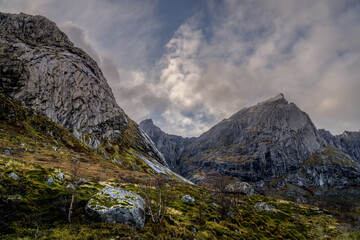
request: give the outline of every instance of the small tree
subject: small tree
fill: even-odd
[[[166,192],[167,179],[159,175],[154,179],[150,179],[145,182],[142,188],[142,191],[144,194],[147,207],[147,213],[151,218],[152,222],[156,223],[160,223],[166,214],[168,209],[168,207],[171,202],[176,197]],[[155,191],[155,199],[152,201],[151,196],[153,191]]]
[[[228,193],[226,188],[231,182],[231,180],[226,176],[219,176],[217,181],[215,184],[216,194],[216,198],[217,204],[220,206],[220,210],[223,217],[224,217],[235,207],[237,200],[236,202],[235,196]]]
[[[64,205],[63,210],[64,210],[67,216],[67,220],[70,224],[73,211],[74,205],[75,205],[78,193],[78,189],[80,185],[81,185],[83,181],[80,177],[81,167],[80,162],[74,162],[72,166],[70,183],[66,186],[66,190],[68,194],[68,196],[64,198],[64,196],[61,200],[63,207]]]

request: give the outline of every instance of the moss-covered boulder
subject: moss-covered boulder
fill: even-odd
[[[92,198],[89,201],[85,208],[87,214],[103,222],[118,223],[132,226],[136,228],[142,228],[145,223],[145,209],[146,205],[144,199],[138,195],[131,192],[123,189],[110,186],[107,186],[104,188]]]

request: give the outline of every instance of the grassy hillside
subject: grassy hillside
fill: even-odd
[[[117,153],[118,162],[103,157],[77,140],[65,129],[44,117],[18,105],[0,94],[0,229],[1,239],[312,239],[325,238],[355,239],[360,236],[357,232],[343,234],[340,230],[346,230],[347,223],[338,212],[264,196],[243,196],[223,193],[219,191],[185,184],[152,173],[149,168],[132,155],[127,153],[129,149]],[[87,200],[106,185],[111,185],[121,187],[139,194],[148,199],[153,210],[157,208],[160,198],[164,210],[153,222],[151,215],[147,213],[145,227],[137,230],[131,227],[107,223],[100,223],[88,217],[84,210]],[[76,186],[74,205],[70,223],[68,219],[69,207],[73,191],[66,187],[71,183]],[[273,207],[273,211],[260,211],[254,206],[260,202],[267,203]],[[192,204],[181,200],[183,195],[191,195],[195,200]]]

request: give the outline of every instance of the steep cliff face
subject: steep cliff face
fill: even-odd
[[[117,144],[133,150],[135,155],[139,154],[155,160],[162,164],[167,165],[162,155],[157,149],[153,143],[124,112],[117,104],[110,88],[96,62],[83,51],[72,44],[66,35],[57,28],[55,24],[44,17],[24,14],[6,14],[0,13],[0,91],[23,105],[28,106],[45,115],[55,122],[69,129],[74,136],[92,148],[99,149],[106,156],[114,155],[114,150],[105,151]]]
[[[299,168],[305,160],[309,158],[312,154],[321,150],[326,144],[322,137],[318,134],[317,130],[307,114],[302,111],[293,103],[288,103],[281,93],[275,97],[251,107],[246,108],[240,111],[229,118],[222,121],[207,132],[202,135],[191,144],[181,156],[181,162],[182,166],[181,173],[186,176],[195,178],[203,173],[207,173],[216,172],[222,175],[227,175],[239,178],[245,181],[251,181],[268,180],[272,178],[281,176],[288,172]]]
[[[147,119],[140,122],[139,126],[152,140],[156,145],[159,150],[164,156],[166,161],[171,169],[177,171],[179,167],[179,159],[182,153],[196,138],[184,138],[180,136],[173,135],[163,132],[160,128],[155,125],[151,119]]]
[[[342,134],[333,136],[330,132],[323,129],[319,129],[319,132],[327,142],[328,144],[333,146],[339,149],[350,156],[350,157],[356,161],[360,164],[360,131],[356,132],[346,131]]]

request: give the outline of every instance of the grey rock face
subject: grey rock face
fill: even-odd
[[[319,132],[322,136],[327,142],[328,144],[333,146],[348,154],[351,158],[360,163],[360,131],[358,132],[345,131],[345,132],[339,135],[332,135],[330,132],[323,129],[319,129]]]
[[[132,226],[136,228],[142,228],[145,223],[145,201],[138,195],[123,189],[110,186],[107,186],[87,203],[85,210],[91,216],[99,219],[104,222],[116,223],[128,225]]]
[[[57,27],[55,23],[42,16],[34,16],[22,13],[18,14],[11,14],[1,13],[0,18],[0,26],[1,32],[21,39],[25,41],[62,46],[73,46],[73,44],[64,33],[60,31]]]
[[[73,135],[95,150],[106,140],[121,141],[122,134],[125,130],[130,128],[130,119],[117,104],[111,89],[95,61],[79,48],[74,47],[66,35],[57,28],[55,24],[44,17],[24,14],[0,14],[0,91],[23,105],[28,106],[45,115],[55,122],[69,129]],[[166,165],[164,158],[155,146],[135,124],[132,138],[137,140],[129,141],[132,147]]]
[[[319,187],[329,187],[338,189],[342,189],[360,185],[360,164],[359,164],[341,151],[333,147],[327,147],[324,151],[315,154],[304,163],[301,168],[296,171],[290,173],[285,177],[285,181],[296,186],[309,188],[310,187],[318,188]]]
[[[166,161],[171,169],[177,171],[179,166],[179,162],[178,161],[182,153],[186,148],[189,145],[197,138],[184,138],[180,136],[173,135],[163,132],[160,128],[155,125],[151,119],[147,119],[140,122],[139,126],[151,139],[156,145],[160,152],[163,154]]]
[[[293,103],[288,103],[281,93],[275,97],[251,107],[246,108],[233,115],[229,119],[225,119],[195,140],[183,153],[180,160],[182,165],[181,173],[188,177],[196,174],[197,171],[210,172],[216,172],[221,175],[226,175],[239,178],[243,181],[248,182],[253,182],[263,180],[267,181],[272,178],[282,176],[288,172],[299,168],[305,160],[309,158],[312,154],[321,150],[326,144],[325,140],[318,134],[317,130],[307,114],[302,111]]]

